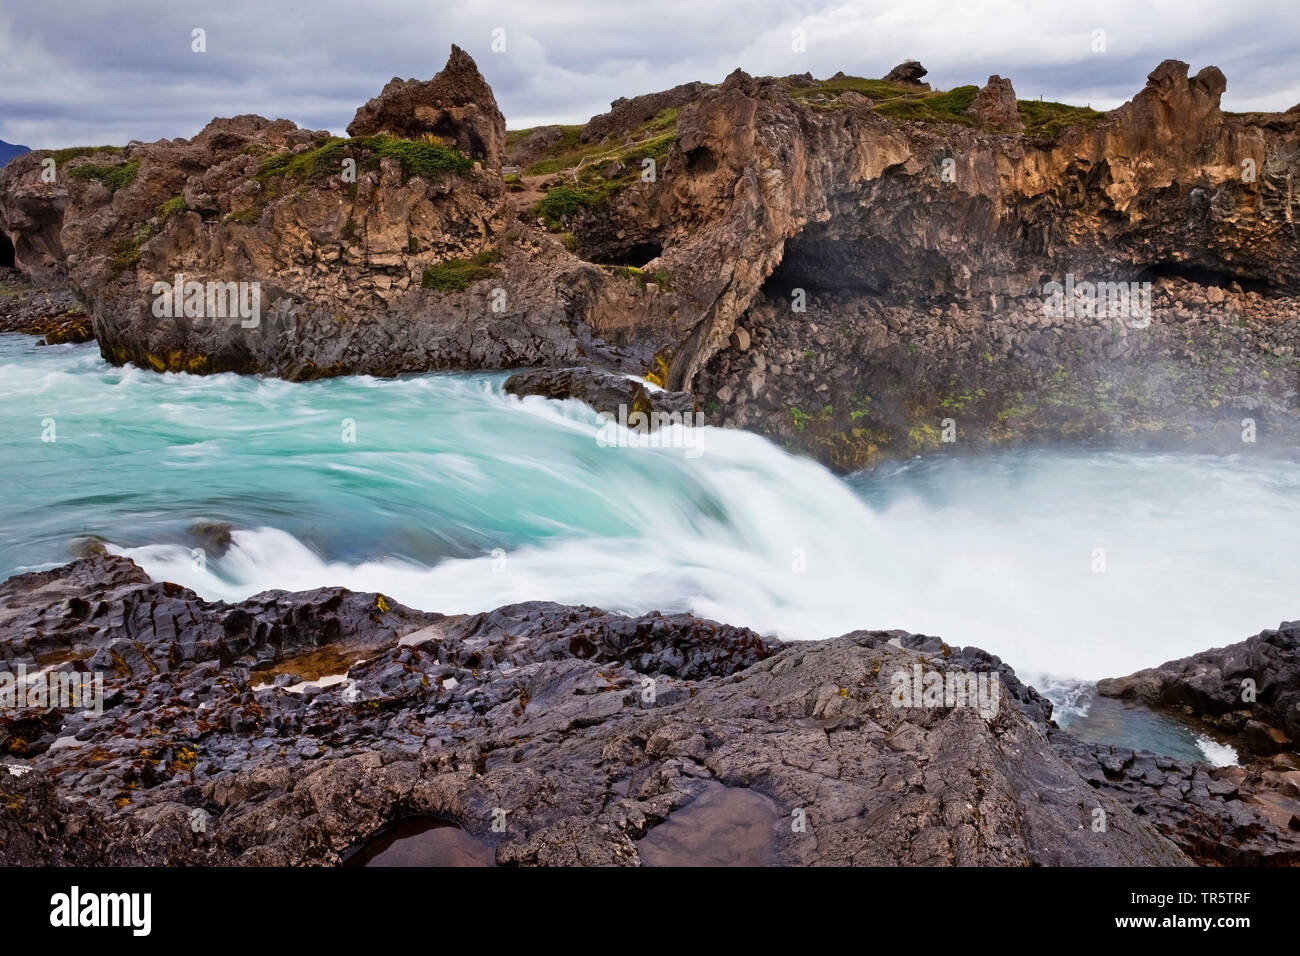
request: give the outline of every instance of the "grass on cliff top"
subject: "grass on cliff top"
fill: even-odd
[[[74,159],[106,152],[119,152],[122,147],[107,145],[103,146],[90,146],[72,147],[50,151],[49,156],[55,160],[56,164],[61,165]]]
[[[873,99],[876,112],[898,119],[953,122],[963,125],[977,125],[977,120],[963,114],[978,94],[978,86],[968,85],[941,92],[926,92],[880,80],[855,77],[841,77],[805,87],[792,87],[789,94],[796,99],[854,91]],[[1095,126],[1106,114],[1087,107],[1037,100],[1018,100],[1018,110],[1025,125],[1026,136],[1053,138],[1066,128],[1077,125]]]
[[[500,272],[492,265],[501,259],[501,253],[495,249],[488,249],[468,259],[452,259],[426,268],[423,273],[421,284],[423,288],[444,291],[464,291],[474,282],[496,277]]]
[[[473,168],[473,160],[454,148],[431,140],[409,140],[383,135],[352,138],[331,137],[315,148],[298,153],[279,152],[262,161],[257,174],[262,181],[280,177],[302,182],[315,182],[341,173],[343,160],[350,157],[357,161],[358,172],[377,169],[381,158],[393,157],[399,160],[405,177],[419,176],[426,179],[434,179],[445,174],[465,174]]]
[[[661,111],[654,117],[622,135],[620,143],[601,142],[584,144],[580,138],[584,125],[564,126],[562,136],[547,150],[545,157],[534,162],[524,171],[529,175],[548,175],[580,167],[603,167],[616,160],[627,163],[629,159],[635,159],[639,175],[641,158],[651,157],[661,164],[675,138],[677,108],[668,108]],[[534,130],[528,129],[506,134],[508,146],[530,134]]]
[[[973,102],[980,89],[973,85],[965,85],[947,91],[924,94],[919,96],[896,97],[875,105],[876,112],[898,119],[948,122],[963,125],[976,125],[977,121],[972,117],[965,115],[965,111]]]
[[[961,125],[976,125],[976,120],[963,114],[974,100],[979,88],[972,85],[961,86],[948,91],[926,91],[881,80],[856,77],[840,77],[811,85],[792,87],[789,91],[793,99],[802,100],[812,97],[833,96],[850,91],[859,93],[871,99],[876,112],[895,119],[955,123]]]
[[[130,185],[137,179],[140,165],[139,160],[132,160],[124,164],[114,165],[83,164],[69,170],[68,174],[73,178],[85,181],[96,181],[102,183],[111,193]]]
[[[1106,114],[1089,108],[1054,102],[1037,100],[1018,100],[1018,111],[1025,126],[1026,135],[1053,138],[1063,130],[1071,126],[1080,125],[1087,127],[1095,126]]]

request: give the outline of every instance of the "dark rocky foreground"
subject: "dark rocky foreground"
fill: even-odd
[[[70,290],[58,287],[46,288],[35,286],[24,274],[13,268],[0,267],[0,331],[42,336],[40,344],[80,343],[90,341],[94,338],[90,317]]]
[[[335,589],[265,593],[238,604],[207,603],[178,585],[153,582],[129,560],[99,554],[51,571],[21,575],[0,586],[0,650],[10,671],[20,664],[106,672],[105,711],[97,718],[67,711],[6,711],[0,719],[0,862],[71,864],[336,864],[396,820],[423,814],[453,821],[499,864],[623,864],[715,858],[742,843],[748,859],[787,864],[1081,865],[1294,862],[1300,836],[1268,812],[1260,780],[1085,744],[1055,729],[1047,703],[995,656],[905,632],[860,631],[825,641],[780,645],[746,630],[679,615],[620,616],[593,609],[532,602],[477,615],[449,616],[415,611],[382,596]],[[891,675],[914,665],[998,674],[1001,706],[987,720],[970,708],[897,708],[890,703]]]

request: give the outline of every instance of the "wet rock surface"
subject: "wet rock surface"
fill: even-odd
[[[1209,650],[1122,677],[1098,681],[1098,693],[1110,697],[1138,700],[1152,706],[1173,709],[1228,734],[1240,750],[1260,758],[1295,750],[1300,736],[1300,622],[1282,622],[1277,629],[1269,629],[1236,644]]]
[[[86,343],[94,338],[90,317],[69,289],[62,287],[42,288],[33,284],[23,273],[15,269],[0,267],[0,332],[12,332],[43,337],[43,344]]]
[[[424,867],[465,866],[478,867],[495,865],[493,847],[474,839],[453,823],[435,818],[413,817],[400,820],[372,838],[358,851],[344,860],[344,865],[358,867]]]
[[[377,595],[325,589],[297,594],[271,591],[235,605],[206,603],[181,587],[151,581],[127,559],[100,555],[0,585],[0,642],[8,662],[106,671],[104,714],[5,714],[11,740],[16,717],[28,721],[23,756],[9,746],[0,771],[0,859],[7,863],[337,864],[394,822],[418,815],[454,821],[468,838],[490,847],[498,865],[651,863],[660,848],[690,846],[704,832],[746,833],[745,852],[783,864],[1181,864],[1185,853],[1125,801],[1088,783],[1049,740],[1048,705],[993,655],[902,632],[857,632],[825,641],[780,645],[748,631],[680,615],[624,616],[537,602],[455,617],[415,611]],[[999,709],[987,718],[966,707],[899,708],[890,704],[891,675],[918,665],[978,671],[1000,677]],[[300,679],[325,649],[339,662],[335,681]],[[1088,827],[1098,806],[1107,814],[1105,833]]]
[[[1292,769],[1250,770],[1237,766],[1215,768],[1119,747],[1083,742],[1057,730],[1049,736],[1054,747],[1066,756],[1081,776],[1099,791],[1117,798],[1179,846],[1192,860],[1205,865],[1256,866],[1293,866],[1300,863],[1300,790],[1296,787],[1300,775],[1289,762],[1279,766]]]
[[[578,399],[616,421],[638,411],[647,416],[647,429],[657,428],[663,416],[693,415],[697,407],[693,397],[687,393],[668,391],[650,386],[642,381],[592,368],[571,369],[544,369],[518,373],[507,379],[504,388],[507,393],[522,397],[531,395],[554,399]]]
[[[1300,440],[1300,410],[1293,353],[1300,336],[1300,297],[1266,297],[1239,288],[1223,290],[1180,279],[1153,280],[1151,325],[1136,331],[1129,321],[1105,317],[1047,318],[1040,297],[1000,298],[973,314],[952,303],[921,310],[868,294],[808,294],[805,313],[792,311],[788,291],[754,303],[745,319],[743,344],[734,340],[698,373],[694,390],[710,424],[756,430],[788,448],[808,454],[843,472],[867,467],[884,458],[1067,442],[1099,442],[1110,446],[1236,453],[1282,454]]]

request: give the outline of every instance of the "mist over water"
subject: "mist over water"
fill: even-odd
[[[1233,457],[1070,450],[1036,450],[912,461],[843,479],[750,433],[706,428],[699,458],[680,447],[601,447],[595,438],[602,421],[585,405],[503,395],[504,375],[421,375],[391,381],[359,377],[303,384],[229,375],[196,377],[111,368],[90,345],[34,349],[34,338],[0,335],[0,451],[6,490],[0,501],[0,577],[64,562],[77,538],[97,537],[159,578],[180,582],[210,599],[237,600],[267,589],[338,585],[384,593],[415,607],[446,612],[486,610],[513,601],[544,599],[630,612],[684,610],[791,639],[821,638],[860,628],[906,628],[996,652],[1019,670],[1088,679],[1119,674],[1237,640],[1296,615],[1292,550],[1300,520],[1300,468],[1256,445]],[[190,551],[204,544],[188,530],[201,520],[235,525],[230,551],[209,550],[200,569]],[[56,442],[40,440],[46,418],[54,420]],[[355,423],[355,443],[344,442],[345,418]]]

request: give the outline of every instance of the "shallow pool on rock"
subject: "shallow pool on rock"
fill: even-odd
[[[784,822],[776,803],[766,796],[752,790],[713,784],[689,803],[671,813],[667,820],[650,829],[636,845],[643,864],[649,866],[770,866],[777,864],[774,846],[776,827]]]
[[[396,821],[374,835],[344,861],[344,865],[354,867],[488,867],[496,865],[493,848],[477,840],[453,822],[444,819],[425,816],[415,816]]]
[[[1032,682],[1054,705],[1053,717],[1062,728],[1082,740],[1138,751],[1144,751],[1186,762],[1208,763],[1214,766],[1235,765],[1238,761],[1238,755],[1225,736],[1190,719],[1181,719],[1176,712],[1152,708],[1142,703],[1099,696],[1093,683],[1039,677]]]

